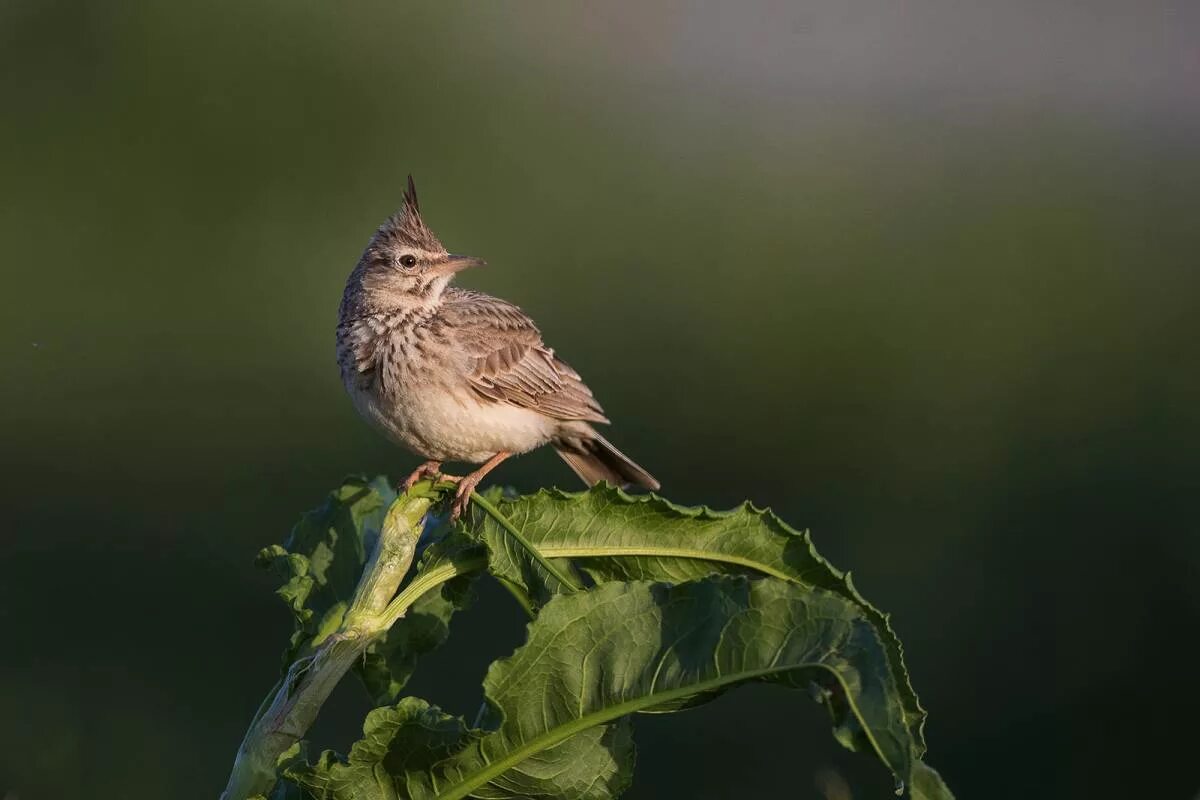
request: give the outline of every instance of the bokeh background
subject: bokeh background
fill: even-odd
[[[333,359],[333,327],[343,282],[374,227],[399,204],[405,174],[415,173],[428,221],[451,249],[484,256],[491,265],[461,281],[520,303],[593,386],[616,424],[610,437],[651,469],[676,501],[729,507],[747,497],[805,528],[876,604],[892,612],[929,717],[930,759],[962,798],[1194,797],[1200,590],[1200,263],[1200,8],[1194,2],[958,3],[474,3],[6,0],[0,3],[0,356],[0,497],[0,796],[22,799],[216,797],[249,717],[273,680],[290,622],[251,559],[349,472],[405,474],[416,462],[365,427],[344,398]],[[890,797],[883,769],[834,745],[822,712],[802,697],[763,688],[738,691],[696,712],[639,721],[640,768],[629,798],[839,797]],[[518,644],[522,620],[504,594],[484,590],[412,689],[456,713],[473,713],[486,663]],[[319,745],[346,749],[367,706],[361,690],[347,681],[313,734]],[[496,478],[526,490],[575,480],[550,452],[506,464]]]

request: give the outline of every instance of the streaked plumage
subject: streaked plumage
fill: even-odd
[[[484,463],[484,467],[461,481],[456,512],[482,476],[507,455],[523,453],[549,442],[584,481],[658,488],[658,482],[597,433],[590,423],[609,423],[583,379],[545,344],[535,323],[518,306],[479,292],[447,286],[454,273],[481,261],[449,254],[422,221],[411,177],[403,208],[379,228],[348,279],[339,314],[337,353],[343,381],[358,411],[388,437],[428,460],[409,480],[433,473],[443,460]]]

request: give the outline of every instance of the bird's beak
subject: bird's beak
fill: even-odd
[[[486,262],[482,259],[470,256],[455,254],[448,254],[444,260],[436,265],[434,269],[439,274],[453,274],[471,267],[481,266],[485,266]]]

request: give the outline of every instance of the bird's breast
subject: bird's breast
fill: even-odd
[[[370,348],[373,362],[349,375],[343,367],[343,380],[358,412],[391,439],[428,459],[481,463],[499,451],[524,452],[546,443],[555,429],[555,421],[533,410],[482,398],[469,386],[466,359],[458,356],[451,343],[417,326],[400,326],[379,337]]]

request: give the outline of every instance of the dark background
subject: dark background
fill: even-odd
[[[333,357],[333,325],[343,282],[374,227],[399,204],[405,174],[415,173],[428,222],[451,249],[485,257],[491,266],[460,281],[518,302],[538,320],[551,344],[585,375],[615,422],[610,437],[658,475],[672,500],[728,507],[747,497],[814,531],[819,547],[893,618],[929,717],[930,759],[962,798],[1193,797],[1199,788],[1195,640],[1200,619],[1199,454],[1200,15],[1194,2],[681,4],[307,2],[100,3],[0,1],[1,470],[4,503],[0,580],[0,796],[22,799],[216,797],[247,721],[273,679],[290,622],[251,559],[349,472],[404,474],[417,462],[367,429],[343,395]],[[697,712],[639,720],[640,767],[631,798],[835,797],[839,779],[859,798],[891,796],[882,768],[835,746],[822,712],[802,697],[764,688],[736,692]],[[485,665],[520,641],[520,614],[503,594],[486,590],[412,688],[456,713],[473,714]],[[313,736],[344,751],[366,707],[361,690],[347,681]],[[495,477],[526,490],[575,480],[550,452],[508,463]]]

